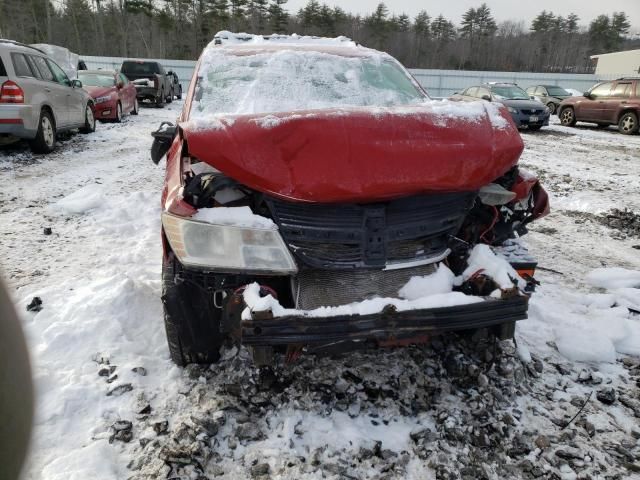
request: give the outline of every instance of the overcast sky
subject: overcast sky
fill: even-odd
[[[603,13],[609,15],[615,11],[624,11],[630,19],[632,26],[632,33],[640,31],[640,0],[615,0],[606,2],[593,0],[536,0],[530,1],[502,0],[485,0],[498,21],[507,20],[525,20],[527,25],[542,10],[550,10],[556,14],[565,16],[574,11],[580,18],[580,24],[585,26],[598,15]],[[423,8],[433,17],[441,14],[458,24],[463,13],[469,8],[479,6],[484,0],[441,0],[437,1],[429,0],[389,0],[385,2],[391,12],[399,14],[404,12],[412,17]],[[380,0],[319,0],[331,6],[340,5],[344,10],[356,13],[368,13],[375,9]],[[289,0],[286,5],[289,11],[295,14],[308,0]]]

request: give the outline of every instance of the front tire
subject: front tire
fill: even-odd
[[[118,102],[116,108],[116,116],[114,120],[117,123],[121,123],[122,121],[123,116],[122,107],[120,102]]]
[[[132,112],[131,110],[131,115],[138,115],[139,111],[139,106],[138,99],[136,98],[134,100],[134,104]]]
[[[50,112],[43,110],[40,116],[38,130],[35,139],[29,142],[32,152],[37,153],[50,153],[55,149],[56,137],[56,129],[54,120]]]
[[[551,102],[550,101],[547,105],[550,111],[550,115],[554,115],[556,112],[557,107],[555,103]]]
[[[172,361],[179,366],[184,366],[191,363],[199,363],[208,364],[217,362],[220,356],[219,352],[224,340],[223,336],[220,331],[220,323],[222,315],[222,309],[214,307],[213,292],[193,282],[181,280],[179,274],[185,270],[172,253],[168,253],[169,258],[163,258],[162,277],[162,297],[166,335],[170,354]]]
[[[177,95],[177,99],[182,99],[182,88],[180,84],[179,89],[179,91]]]
[[[620,118],[618,124],[619,130],[622,134],[629,135],[633,134],[637,132],[639,127],[638,120],[638,116],[633,112],[625,112]]]
[[[91,104],[87,103],[85,110],[85,121],[84,126],[79,129],[80,133],[86,134],[94,132],[96,126],[96,122],[93,109]]]
[[[156,102],[155,103],[157,108],[163,108],[165,100],[164,92],[162,91],[161,90],[160,96],[156,98]]]
[[[577,121],[575,115],[574,109],[571,107],[565,107],[560,113],[560,121],[563,126],[569,126],[574,127]]]

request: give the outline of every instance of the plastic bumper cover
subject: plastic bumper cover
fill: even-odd
[[[324,317],[315,317],[295,316],[246,320],[241,321],[241,336],[243,344],[253,346],[269,346],[299,344],[325,344],[334,342],[371,340],[382,342],[398,340],[453,331],[490,327],[527,318],[528,296],[516,296],[504,299],[487,299],[481,302],[457,306],[418,310],[398,311],[388,309],[377,314]]]

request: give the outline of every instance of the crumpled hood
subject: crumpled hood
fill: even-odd
[[[106,96],[112,93],[115,89],[115,87],[110,87],[90,86],[83,86],[83,89],[89,93],[93,99],[103,96]]]
[[[369,202],[428,192],[459,191],[474,191],[498,178],[516,163],[523,149],[523,143],[506,108],[485,102],[463,103],[444,101],[434,101],[423,105],[387,108],[371,107],[304,111],[271,114],[220,116],[192,120],[180,124],[190,155],[204,161],[240,183],[261,192],[289,200],[326,203],[337,202]]]

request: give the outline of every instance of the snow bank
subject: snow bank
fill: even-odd
[[[71,214],[81,214],[93,209],[100,207],[105,202],[104,191],[100,185],[88,185],[54,203],[53,208]]]
[[[436,272],[427,276],[417,277],[412,277],[407,284],[402,287],[399,291],[399,296],[407,300],[415,300],[422,297],[438,294],[443,294],[451,292],[454,285],[455,276],[447,266],[440,264]]]
[[[587,275],[586,280],[589,284],[597,287],[609,289],[626,288],[640,288],[640,271],[630,270],[618,267],[613,267],[611,268],[601,268],[593,270]]]
[[[203,208],[199,209],[191,218],[202,222],[218,225],[226,225],[239,227],[265,229],[275,229],[276,227],[274,223],[271,219],[255,214],[251,211],[250,207],[245,206],[243,207],[225,207]]]

